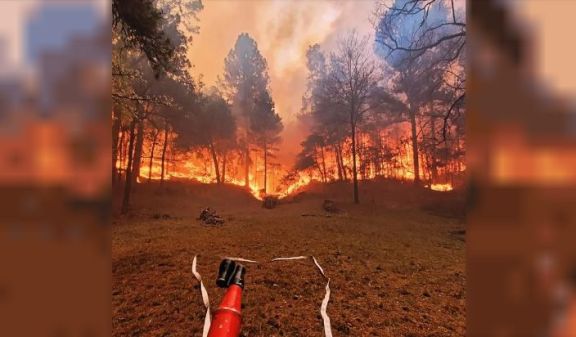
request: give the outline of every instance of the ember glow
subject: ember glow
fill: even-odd
[[[447,183],[445,184],[434,184],[430,185],[430,189],[436,191],[449,191],[453,190],[453,188],[451,184]]]

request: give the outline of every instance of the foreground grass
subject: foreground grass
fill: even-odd
[[[306,195],[271,210],[261,208],[260,203],[241,192],[227,187],[201,186],[184,186],[157,193],[155,188],[137,191],[134,210],[128,217],[117,217],[113,232],[113,336],[201,336],[204,312],[200,292],[190,269],[193,256],[199,253],[199,270],[206,281],[212,304],[217,306],[223,291],[216,288],[213,282],[221,256],[237,256],[262,261],[281,256],[315,255],[331,279],[332,296],[328,308],[334,336],[463,336],[465,332],[465,279],[463,226],[461,221],[427,214],[414,205],[404,207],[383,197],[373,197],[361,205],[348,204],[344,199],[334,198],[345,212],[326,218],[320,206],[325,196],[319,193]],[[243,336],[324,336],[319,306],[324,294],[325,282],[309,260],[248,265],[243,312]],[[227,222],[221,227],[205,226],[195,219],[202,208],[213,207]]]

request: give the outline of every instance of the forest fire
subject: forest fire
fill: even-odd
[[[286,198],[313,181],[326,182],[350,179],[352,161],[347,150],[345,158],[340,158],[334,150],[324,149],[321,157],[315,158],[318,164],[301,170],[293,170],[293,164],[269,163],[266,193],[263,187],[264,180],[261,156],[257,151],[251,151],[249,179],[249,191],[254,198],[261,200],[267,195],[274,195],[280,198]],[[218,183],[213,163],[208,160],[210,154],[205,151],[179,151],[168,145],[162,161],[162,154],[152,152],[156,146],[152,146],[149,141],[143,141],[142,160],[136,182],[141,183],[164,180],[184,179],[206,184],[214,184]],[[405,181],[413,181],[414,177],[411,147],[406,141],[393,142],[389,140],[384,146],[390,150],[386,154],[386,161],[378,162],[366,160],[362,155],[357,159],[359,163],[359,180],[367,181],[379,178],[384,178]],[[451,191],[453,187],[452,183],[434,181],[433,175],[438,179],[443,179],[464,169],[463,163],[453,161],[444,166],[434,168],[427,165],[430,161],[425,154],[421,154],[420,166],[421,178],[429,182],[426,187],[436,191]],[[229,165],[220,169],[220,182],[245,187],[243,160],[238,153],[231,153],[226,156]],[[390,139],[390,133],[398,134],[407,133],[406,126],[400,125],[390,129],[382,130],[379,134],[384,139]],[[359,135],[359,142],[360,149],[370,149],[374,140],[366,135]],[[117,167],[120,171],[124,171],[128,161],[121,152]],[[347,149],[350,144],[344,143],[342,148]],[[321,156],[320,151],[314,155]]]
[[[236,150],[218,153],[215,162],[210,150],[203,148],[188,150],[182,150],[175,146],[177,135],[169,131],[165,138],[166,147],[158,138],[158,132],[143,129],[139,173],[135,178],[135,182],[142,183],[153,181],[184,179],[206,184],[224,183],[245,187],[246,183],[244,151]],[[264,164],[263,152],[255,147],[250,149],[248,176],[249,191],[254,198],[261,200],[267,195],[274,195],[280,198],[287,197],[313,181],[325,183],[335,181],[351,181],[352,171],[351,142],[345,138],[341,143],[333,146],[315,144],[301,153],[294,163],[283,163],[270,159]],[[408,123],[398,123],[373,132],[362,132],[357,135],[357,156],[358,180],[365,181],[381,178],[412,182],[415,178],[413,149],[410,140],[410,127]],[[453,184],[448,182],[460,177],[465,167],[460,158],[448,155],[448,150],[444,151],[444,158],[438,158],[437,151],[429,151],[425,148],[419,151],[418,174],[426,187],[432,190],[443,192],[450,191],[454,188]],[[118,172],[125,172],[128,162],[129,135],[120,133],[120,148],[116,165]],[[463,147],[463,143],[454,143],[450,145],[458,150]],[[291,143],[297,140],[284,140]]]
[[[162,163],[160,159],[155,158],[150,165],[140,168],[140,173],[136,180],[139,184],[148,181],[155,181],[180,179],[193,181],[205,184],[213,184],[217,183],[214,175],[205,164],[199,161],[189,160],[181,162],[171,162],[165,166],[164,179],[162,176]],[[263,200],[263,194],[261,189],[255,181],[253,175],[250,175],[250,180],[249,191],[257,200]],[[238,186],[245,186],[245,182],[235,177],[227,177],[222,183],[230,184]]]
[[[314,180],[320,183],[349,182],[352,187],[354,203],[360,203],[358,182],[384,179],[415,183],[436,191],[449,191],[460,185],[463,179],[465,146],[463,108],[464,77],[459,58],[450,56],[450,64],[418,62],[410,57],[400,63],[393,59],[388,60],[392,77],[374,60],[374,49],[367,37],[352,32],[342,37],[331,50],[319,43],[309,45],[303,54],[306,59],[299,67],[307,74],[302,84],[306,89],[299,98],[299,113],[291,112],[302,132],[290,135],[286,130],[287,115],[280,102],[287,98],[273,91],[267,60],[254,37],[247,33],[240,33],[224,58],[221,81],[208,88],[188,77],[154,76],[152,69],[145,64],[133,64],[123,61],[131,55],[117,55],[114,65],[118,73],[134,73],[133,83],[119,78],[115,84],[115,90],[141,99],[117,100],[113,113],[115,181],[125,181],[124,211],[128,209],[130,189],[133,183],[144,183],[149,180],[187,179],[206,184],[229,184],[245,187],[256,198],[261,200],[267,196],[288,197]],[[375,33],[380,35],[389,33],[384,20]],[[363,65],[345,72],[341,71],[346,63]],[[298,147],[285,157],[286,147]],[[414,90],[422,86],[428,90]]]
[[[235,334],[244,336],[309,335],[315,334],[357,336],[379,335],[383,327],[390,336],[465,334],[465,278],[463,259],[466,229],[464,222],[465,135],[466,39],[464,0],[290,1],[113,0],[112,55],[112,161],[114,200],[114,232],[113,281],[114,335],[122,336],[138,331],[144,334],[210,335],[219,323],[205,324],[205,289],[182,294],[180,282],[187,286],[191,254],[195,254],[193,276],[217,269],[218,256],[240,256],[278,263],[250,265],[246,290],[251,300],[237,306],[248,313]],[[304,294],[323,286],[334,279],[333,296],[328,288],[324,299]],[[381,282],[365,282],[383,273],[394,276],[386,278],[386,296],[382,296]],[[159,294],[171,299],[150,311]],[[386,317],[372,307],[375,302],[386,309]],[[320,276],[310,265],[327,266]],[[235,277],[242,274],[240,269],[226,269]],[[278,290],[267,281],[284,282]],[[344,275],[339,262],[346,262]]]

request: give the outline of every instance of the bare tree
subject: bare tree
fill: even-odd
[[[451,62],[459,58],[464,48],[466,40],[466,24],[463,10],[458,8],[457,4],[462,4],[464,0],[394,0],[392,6],[388,5],[389,1],[382,1],[376,12],[376,42],[383,47],[388,56],[395,54],[401,54],[400,58],[408,58],[415,59],[440,46],[445,47],[445,52],[439,57],[445,61]]]
[[[462,66],[465,49],[466,41],[466,29],[464,5],[465,0],[394,0],[390,6],[390,1],[382,1],[376,12],[376,47],[384,56],[393,67],[406,67],[406,63],[421,63],[425,57],[428,63],[428,67],[442,67],[445,73],[443,77],[452,79],[451,84],[454,94],[452,102],[448,105],[443,117],[444,123],[442,133],[445,142],[448,124],[454,113],[462,107],[465,97],[465,74]]]
[[[337,109],[346,113],[348,120],[351,141],[353,192],[354,202],[359,204],[357,161],[357,127],[364,114],[373,107],[369,104],[372,100],[371,96],[375,93],[375,89],[381,77],[375,62],[368,54],[368,37],[359,37],[357,33],[353,31],[340,40],[336,51],[331,54],[329,68],[324,83],[324,94],[328,96],[326,101]]]

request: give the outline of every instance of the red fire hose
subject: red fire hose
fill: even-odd
[[[240,334],[241,320],[241,304],[242,292],[244,285],[244,281],[245,267],[240,264],[236,264],[233,260],[226,259],[221,262],[219,270],[219,275],[216,282],[219,287],[227,289],[219,307],[215,312],[207,337],[238,337]]]

